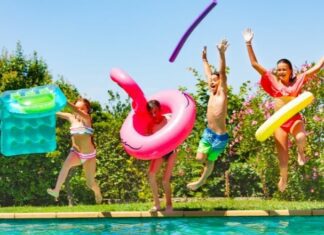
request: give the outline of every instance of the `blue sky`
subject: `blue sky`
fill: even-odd
[[[259,62],[268,68],[274,67],[277,60],[283,57],[290,59],[297,67],[306,61],[317,61],[324,55],[324,20],[323,15],[324,1],[320,0],[303,1],[299,0],[245,0],[219,0],[217,5],[197,27],[190,36],[174,63],[167,61],[181,36],[193,21],[211,1],[207,0],[99,0],[0,0],[0,49],[6,48],[10,53],[15,49],[17,41],[21,42],[25,54],[30,55],[35,51],[44,59],[55,80],[60,75],[77,87],[83,96],[107,104],[107,90],[111,89],[124,94],[122,90],[108,78],[110,68],[117,67],[124,69],[136,80],[148,97],[158,91],[186,86],[192,92],[195,88],[195,80],[186,68],[193,67],[202,72],[201,51],[205,44],[208,48],[208,55],[210,63],[218,65],[218,57],[216,45],[222,38],[227,38],[230,44],[227,53],[227,65],[232,69],[227,81],[237,91],[241,83],[250,79],[254,84],[258,79],[258,74],[251,68],[242,36],[242,31],[247,27],[251,27],[255,33],[254,46]]]

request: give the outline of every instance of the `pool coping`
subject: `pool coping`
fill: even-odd
[[[166,217],[216,217],[247,216],[290,216],[324,216],[324,209],[316,209],[312,210],[226,210],[204,211],[179,211],[167,212],[161,211],[153,213],[146,211],[122,211],[100,212],[46,212],[38,213],[0,213],[0,220],[3,219],[69,219],[92,218],[143,218]]]

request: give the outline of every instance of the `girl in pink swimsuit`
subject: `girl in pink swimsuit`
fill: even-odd
[[[173,212],[172,201],[172,191],[170,181],[172,175],[172,171],[175,165],[177,152],[174,150],[164,156],[163,157],[151,160],[148,173],[149,177],[149,181],[153,196],[154,206],[148,211],[152,212],[156,212],[161,210],[159,197],[158,190],[158,186],[156,176],[160,169],[165,160],[165,168],[162,180],[162,184],[165,192],[166,205],[165,212]],[[164,126],[165,126],[170,118],[168,115],[162,115],[161,110],[161,106],[158,100],[150,100],[147,104],[147,110],[152,118],[152,123],[149,123],[148,128],[148,136],[160,130]]]
[[[58,177],[55,188],[53,189],[48,189],[47,192],[57,200],[61,188],[66,179],[68,173],[71,168],[82,164],[85,174],[87,186],[94,192],[95,196],[96,203],[99,204],[102,202],[102,197],[100,189],[97,184],[95,180],[96,166],[96,152],[95,145],[93,139],[93,135],[92,122],[90,114],[91,107],[90,106],[90,102],[86,99],[80,98],[73,104],[68,102],[68,106],[72,109],[72,113],[58,112],[57,115],[60,119],[61,118],[68,120],[71,124],[70,130],[72,143],[72,146],[69,154],[63,165]]]
[[[262,87],[270,96],[274,97],[275,105],[275,111],[277,111],[287,103],[299,95],[305,82],[320,70],[324,64],[324,58],[323,56],[317,64],[305,72],[293,78],[293,69],[290,61],[286,59],[282,59],[277,62],[276,74],[267,71],[263,66],[258,63],[252,47],[252,41],[254,34],[251,29],[246,29],[243,33],[244,40],[245,40],[251,65],[262,77],[260,82]],[[298,152],[298,161],[299,165],[304,165],[307,161],[304,153],[304,149],[306,142],[306,136],[301,114],[296,114],[273,133],[278,154],[280,173],[280,179],[278,183],[278,189],[282,192],[286,189],[288,177],[288,161],[289,157],[288,152],[288,134],[291,134],[295,138]]]

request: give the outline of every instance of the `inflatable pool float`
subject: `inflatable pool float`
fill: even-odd
[[[1,153],[6,156],[12,156],[25,154],[49,152],[55,150],[56,146],[56,113],[66,105],[66,98],[61,90],[56,85],[49,85],[43,86],[3,92],[0,96],[0,106],[1,110],[0,115],[1,124],[0,149]]]
[[[308,92],[305,92],[300,95],[294,99],[289,102],[277,111],[266,121],[259,127],[255,134],[256,139],[259,141],[265,141],[268,137],[272,135],[274,131],[287,121],[292,117],[310,104],[311,104],[314,99],[314,97],[312,93]]]
[[[144,160],[149,160],[159,158],[167,154],[178,147],[187,137],[193,128],[195,120],[196,108],[195,103],[191,96],[186,93],[176,90],[170,90],[162,91],[146,99],[143,92],[133,79],[125,72],[119,69],[112,69],[110,73],[110,77],[114,81],[126,91],[133,101],[132,104],[132,110],[125,120],[121,128],[120,133],[121,141],[127,153],[136,158]],[[146,109],[147,100],[152,100],[154,99],[160,102],[162,114],[171,114],[171,119],[158,131],[151,135],[147,135],[147,127],[150,120],[150,116]]]

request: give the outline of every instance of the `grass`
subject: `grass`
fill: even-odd
[[[174,210],[195,211],[227,210],[301,210],[320,209],[324,209],[324,201],[282,201],[274,200],[252,199],[237,199],[218,198],[214,199],[196,199],[186,202],[174,202]],[[77,205],[72,207],[68,206],[53,206],[39,207],[33,206],[11,207],[0,207],[0,213],[16,213],[23,212],[27,213],[38,212],[99,212],[122,211],[147,211],[152,205],[152,203],[128,203],[126,204],[113,204],[91,205]]]

